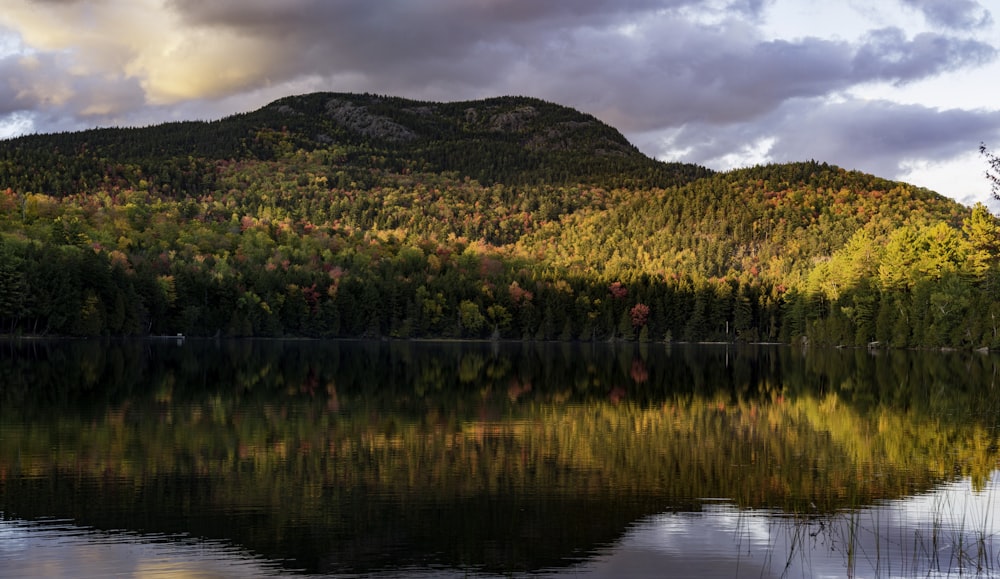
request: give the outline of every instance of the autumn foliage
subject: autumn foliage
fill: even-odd
[[[998,225],[984,207],[969,209],[927,190],[815,162],[756,167],[719,174],[698,167],[655,162],[638,153],[615,130],[573,110],[530,99],[497,99],[445,105],[357,95],[338,95],[409,130],[365,137],[324,113],[330,95],[307,95],[214,123],[178,123],[143,129],[114,129],[25,137],[0,144],[0,333],[59,335],[146,335],[362,337],[447,337],[546,340],[692,340],[795,341],[807,336],[813,343],[975,347],[1000,345],[996,308]]]

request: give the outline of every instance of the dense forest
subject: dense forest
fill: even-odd
[[[281,99],[259,110],[216,121],[27,136],[0,142],[0,334],[366,337],[379,338],[461,337],[539,340],[770,341],[898,347],[1000,347],[1000,225],[984,206],[968,208],[931,191],[814,161],[754,167],[725,173],[647,158],[614,129],[576,110],[534,99],[509,97],[457,103],[433,103],[370,95],[319,93]]]

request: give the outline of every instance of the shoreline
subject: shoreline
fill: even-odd
[[[947,347],[910,347],[902,348],[887,346],[872,347],[868,346],[802,346],[798,344],[781,342],[674,341],[668,342],[663,341],[607,340],[586,341],[574,340],[536,340],[440,337],[401,338],[385,337],[371,338],[353,337],[317,338],[302,336],[268,337],[239,337],[168,335],[128,336],[51,336],[27,334],[23,335],[0,334],[0,341],[8,342],[25,341],[37,342],[52,341],[150,341],[154,342],[175,341],[180,344],[190,341],[195,342],[314,342],[420,343],[491,344],[556,344],[579,345],[641,346],[662,345],[668,347],[675,345],[758,347],[792,347],[847,350],[866,350],[873,355],[883,352],[900,351],[935,352],[945,353],[962,352],[989,354],[996,350],[985,346],[963,348]]]

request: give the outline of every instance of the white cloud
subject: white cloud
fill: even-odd
[[[14,113],[5,117],[2,123],[0,121],[0,139],[6,139],[18,136],[30,132],[33,128],[33,123],[30,117],[22,113]]]

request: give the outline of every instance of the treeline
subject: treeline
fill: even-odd
[[[83,221],[58,217],[49,224],[48,242],[8,238],[0,246],[0,331],[13,334],[98,335],[186,334],[211,336],[442,337],[578,340],[792,341],[805,336],[815,343],[861,345],[876,341],[888,346],[976,347],[997,345],[997,225],[982,206],[973,211],[961,231],[941,223],[927,228],[905,226],[880,235],[875,226],[860,230],[841,251],[812,269],[803,285],[789,288],[763,281],[732,278],[703,279],[690,275],[655,276],[646,273],[615,279],[568,276],[480,242],[459,239],[411,243],[390,232],[355,231],[351,233],[248,221],[222,224],[238,232],[226,235],[196,221],[184,225],[181,205],[160,205],[161,221],[149,217],[154,235],[172,224],[177,228],[177,242],[169,243],[132,254],[91,241]],[[216,253],[202,253],[182,244],[196,237],[201,248],[215,243]]]
[[[324,262],[318,254],[265,252],[263,261],[240,251],[264,240],[259,232],[248,234],[234,256],[208,256],[189,262],[171,259],[168,252],[148,261],[131,259],[123,253],[77,246],[6,240],[0,247],[0,329],[3,333],[88,336],[113,335],[274,336],[397,338],[443,337],[557,340],[775,340],[781,327],[780,299],[773,288],[730,281],[696,282],[689,278],[665,279],[642,276],[624,283],[548,276],[538,268],[519,261],[510,261],[480,245],[457,241],[421,246],[404,245],[397,238],[357,234],[348,245]]]
[[[802,287],[785,294],[785,323],[791,336],[804,336],[818,344],[877,345],[889,347],[1000,347],[1000,228],[995,217],[980,203],[974,207],[959,230],[942,222],[925,226],[908,225],[889,229],[875,225],[857,231],[846,245],[812,270]]]

